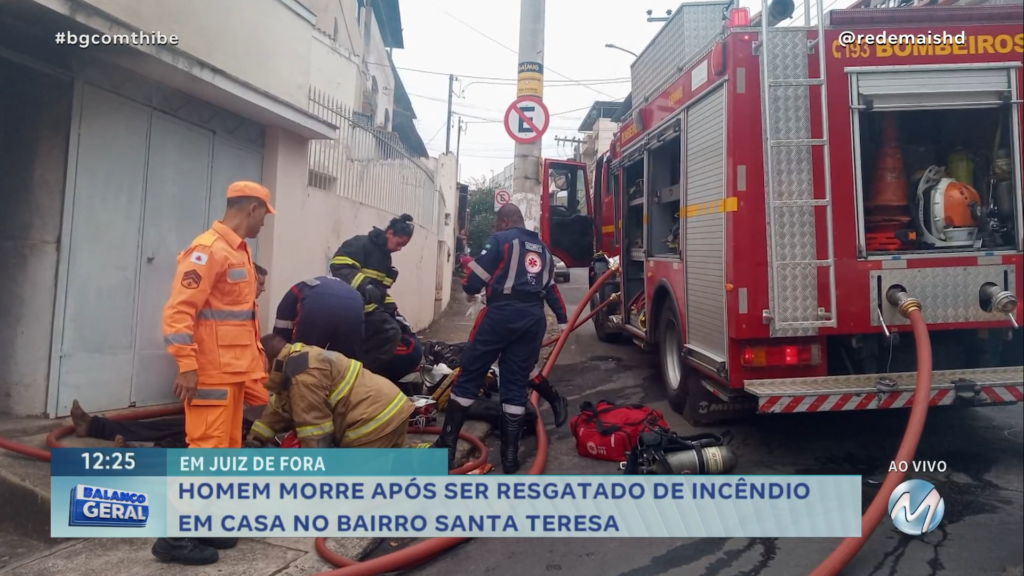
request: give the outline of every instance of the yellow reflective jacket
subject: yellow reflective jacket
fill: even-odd
[[[251,428],[249,439],[265,442],[294,426],[302,447],[356,447],[380,438],[407,424],[415,405],[393,383],[364,369],[360,362],[350,359],[339,353],[297,343],[286,346],[272,363],[269,377],[265,385],[271,396],[262,416]]]

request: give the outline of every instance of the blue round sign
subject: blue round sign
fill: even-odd
[[[944,501],[934,486],[929,482],[918,479],[911,479],[902,483],[894,490],[889,499],[888,506],[889,514],[895,527],[903,533],[911,535],[922,535],[933,531],[942,520],[944,513]]]

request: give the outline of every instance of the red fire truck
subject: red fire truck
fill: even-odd
[[[1024,352],[1017,301],[1022,297],[1022,127],[1021,105],[1024,8],[1018,6],[834,10],[818,17],[814,26],[774,26],[793,14],[792,2],[781,0],[755,25],[745,9],[731,9],[728,2],[683,3],[632,66],[632,111],[607,153],[597,160],[591,212],[560,216],[549,208],[557,196],[545,188],[545,237],[562,236],[555,249],[569,266],[579,265],[586,252],[581,243],[595,238],[596,253],[589,264],[593,280],[618,259],[619,279],[592,303],[619,291],[621,304],[598,316],[598,336],[604,340],[628,339],[657,351],[670,405],[690,422],[701,423],[746,415],[898,408],[909,406],[913,393],[915,363],[913,335],[886,295],[901,290],[922,301],[934,352],[932,406],[1013,404],[1024,400]]]

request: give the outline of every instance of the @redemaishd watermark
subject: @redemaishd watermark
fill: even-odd
[[[930,31],[924,34],[893,34],[884,32],[877,34],[856,34],[850,31],[843,31],[839,36],[839,42],[840,46],[861,45],[875,45],[882,46],[887,45],[891,46],[900,45],[957,45],[962,46],[967,44],[966,32],[952,34],[948,32],[934,33]]]
[[[918,479],[911,479],[902,483],[894,490],[889,499],[888,506],[889,513],[895,527],[903,533],[917,536],[932,532],[940,523],[944,514],[944,500],[933,485],[926,481]]]

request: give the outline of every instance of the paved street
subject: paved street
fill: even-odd
[[[1021,575],[1024,522],[1022,515],[1022,410],[1021,406],[965,411],[932,411],[918,454],[919,460],[945,460],[947,472],[919,475],[935,484],[946,501],[945,516],[938,530],[922,539],[903,536],[885,520],[845,573],[852,576]],[[589,539],[479,539],[463,545],[411,573],[419,576],[552,574],[590,576],[800,576],[808,573],[839,541],[830,539]],[[897,447],[906,423],[906,411],[760,417],[750,422],[729,426],[736,436],[733,445],[741,458],[736,474],[861,474],[865,478],[863,496],[866,508]],[[665,404],[653,355],[644,354],[632,344],[608,345],[599,342],[589,325],[576,332],[560,358],[551,380],[570,398],[574,414],[580,401],[606,399],[617,402],[643,402],[662,411],[673,430],[684,434],[694,432]],[[548,429],[551,440],[547,472],[555,474],[616,474],[615,465],[577,457],[567,425],[559,430]],[[561,285],[567,303],[574,306],[586,291],[586,270],[573,270],[571,283]]]

